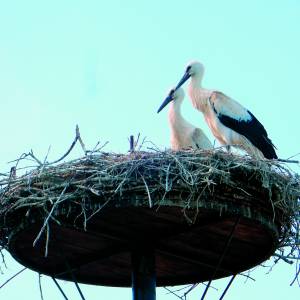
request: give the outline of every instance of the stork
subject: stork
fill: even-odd
[[[190,77],[191,79],[188,88],[189,95],[192,103],[195,108],[203,113],[205,119],[213,134],[220,143],[229,147],[233,145],[243,149],[251,155],[257,158],[277,159],[275,148],[264,127],[256,118],[252,113],[236,101],[219,91],[206,89],[202,87],[202,81],[204,73],[204,65],[196,61],[188,65],[182,78],[177,85],[175,89],[180,88]]]
[[[168,116],[169,123],[171,131],[171,149],[175,151],[181,150],[186,148],[199,149],[212,149],[213,146],[207,137],[201,129],[194,126],[184,119],[181,113],[181,106],[184,99],[184,92],[182,88],[178,88],[177,90],[171,89],[168,95],[161,106],[158,110],[158,114],[169,102],[170,106]]]

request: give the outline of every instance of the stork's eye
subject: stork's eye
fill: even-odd
[[[175,90],[173,89],[171,89],[168,96],[172,98],[174,97],[174,94]]]
[[[187,72],[189,72],[191,70],[191,66],[189,66],[191,65],[187,66],[186,71]]]

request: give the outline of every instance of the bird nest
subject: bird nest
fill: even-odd
[[[181,208],[182,215],[187,223],[194,224],[201,209],[217,210],[220,215],[232,214],[255,219],[263,223],[262,214],[269,216],[279,233],[275,256],[276,261],[280,259],[289,262],[299,256],[299,208],[300,184],[297,176],[281,163],[258,160],[217,151],[200,151],[167,151],[144,152],[140,151],[127,154],[115,154],[102,152],[57,165],[43,165],[20,177],[11,177],[1,181],[0,202],[0,241],[3,249],[8,247],[12,233],[36,219],[40,220],[42,225],[35,242],[40,238],[50,221],[62,226],[64,221],[56,217],[60,215],[77,214],[77,218],[73,218],[74,226],[86,228],[91,218],[108,207],[125,207],[134,204],[158,210],[162,206],[174,205]]]

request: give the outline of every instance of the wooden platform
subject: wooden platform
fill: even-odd
[[[272,220],[271,213],[258,214],[248,206],[236,205],[236,213],[223,213],[220,217],[220,207],[209,208],[203,207],[186,209],[185,213],[192,217],[198,211],[196,222],[190,225],[184,215],[182,205],[168,203],[159,207],[150,208],[133,200],[124,207],[112,206],[103,209],[88,221],[86,229],[82,227],[83,216],[78,214],[62,212],[54,217],[61,222],[61,226],[51,220],[47,237],[45,231],[34,248],[33,243],[42,226],[41,220],[37,217],[35,221],[15,231],[11,236],[9,242],[9,250],[13,257],[22,264],[38,272],[67,280],[72,280],[70,273],[71,268],[78,282],[90,284],[125,287],[131,286],[131,252],[144,247],[155,250],[157,286],[179,285],[206,281],[210,279],[221,256],[231,231],[238,217],[241,216],[223,261],[214,278],[220,278],[246,270],[264,261],[272,255],[278,242],[278,231]],[[48,238],[48,256],[44,257],[47,238]]]

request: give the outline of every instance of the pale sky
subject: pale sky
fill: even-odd
[[[126,152],[128,148],[127,136],[139,133],[163,149],[169,147],[169,130],[167,122],[167,108],[157,116],[156,112],[168,89],[176,84],[183,74],[186,63],[195,59],[202,62],[206,69],[203,86],[220,90],[245,106],[263,123],[275,145],[279,157],[286,158],[300,152],[299,127],[300,45],[300,2],[296,0],[208,1],[157,1],[93,1],[71,0],[33,1],[12,0],[0,3],[0,85],[2,140],[0,155],[1,172],[9,170],[10,166],[7,162],[32,149],[40,157],[44,157],[51,144],[50,160],[59,157],[69,146],[74,137],[75,124],[79,124],[81,133],[86,145],[92,148],[98,140],[110,142],[105,151]],[[256,282],[238,278],[229,291],[226,299],[287,299],[292,300],[300,298],[300,287],[288,285],[294,277],[295,267],[281,263],[267,276],[268,269],[259,268],[252,274]],[[0,291],[0,299],[16,300],[28,293],[31,300],[40,299],[37,273],[26,271]],[[131,290],[86,286],[81,286],[88,299],[131,299]],[[212,137],[201,115],[186,101],[182,112],[189,121],[202,128],[213,142]],[[43,276],[44,299],[62,299],[52,282]],[[8,269],[2,268],[4,274],[0,274],[0,285],[10,276],[21,268],[6,254]],[[207,298],[218,299],[228,280],[224,279],[213,284],[221,289],[217,292],[211,289]],[[72,299],[80,299],[71,283],[63,283]],[[164,290],[158,289],[157,300],[177,299],[166,294]],[[77,147],[70,158],[82,156],[83,152]],[[201,294],[199,290],[190,296],[190,300],[199,299]]]

